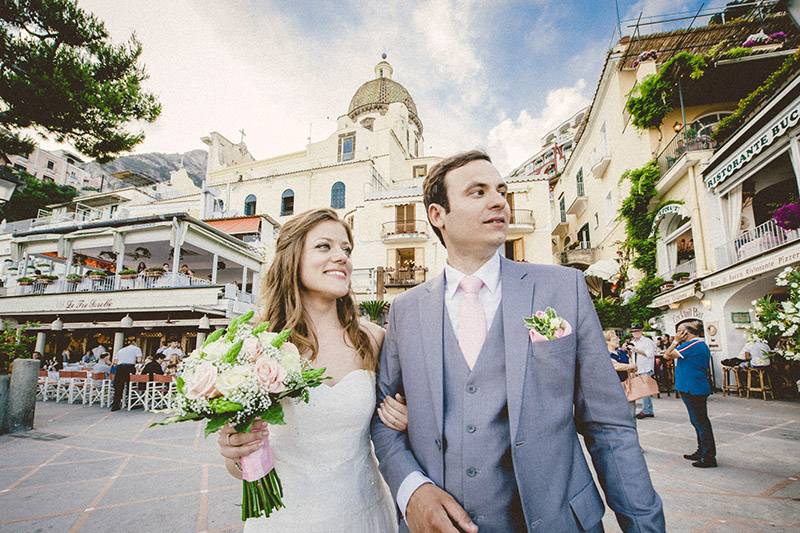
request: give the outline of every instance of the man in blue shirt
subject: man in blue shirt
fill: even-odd
[[[715,441],[711,424],[707,411],[707,397],[712,393],[707,375],[710,358],[710,352],[708,347],[700,336],[704,330],[700,320],[687,320],[678,325],[675,338],[666,351],[663,357],[675,360],[675,388],[679,392],[688,412],[690,420],[696,432],[699,449],[693,453],[684,455],[687,460],[692,460],[694,467],[704,468],[717,467]]]

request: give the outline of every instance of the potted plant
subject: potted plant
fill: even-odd
[[[389,302],[382,300],[368,300],[360,303],[360,307],[363,312],[367,314],[372,322],[377,324],[383,313],[389,310]]]
[[[22,286],[26,286],[31,285],[35,282],[34,278],[23,276],[24,277],[17,278],[17,283]]]
[[[788,232],[795,232],[800,226],[800,202],[789,202],[778,207],[774,212],[772,217],[780,228]]]
[[[137,271],[129,268],[124,268],[117,274],[119,275],[121,279],[135,279],[138,275]]]
[[[83,279],[81,275],[72,273],[74,274],[68,274],[65,278],[67,282],[74,283],[80,283]]]
[[[671,277],[672,281],[673,281],[677,284],[683,283],[687,281],[690,276],[691,275],[687,272],[675,272]]]
[[[145,276],[152,277],[158,277],[162,276],[165,272],[163,268],[161,267],[150,267],[152,268],[147,268],[144,272]]]
[[[669,280],[664,282],[661,286],[661,290],[662,292],[670,290],[674,288],[675,284],[675,282],[671,280]]]
[[[49,284],[58,279],[58,276],[53,275],[41,274],[36,277],[36,281],[39,283],[45,284]]]
[[[105,271],[97,270],[93,270],[95,271],[91,271],[87,274],[88,278],[94,281],[99,281],[103,280],[107,277],[107,273]]]

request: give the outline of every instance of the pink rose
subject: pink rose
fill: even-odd
[[[260,357],[263,351],[261,344],[257,338],[253,336],[250,336],[245,339],[242,346],[242,350],[243,354],[247,357],[248,361],[253,362]]]
[[[565,320],[563,320],[560,328],[556,330],[554,334],[556,338],[561,338],[566,336],[572,333],[572,329],[570,323]]]
[[[546,315],[544,311],[543,311],[540,310],[535,312],[535,317],[540,318],[544,318]]]
[[[216,394],[215,386],[217,375],[216,367],[211,362],[207,361],[197,366],[189,375],[185,377],[185,385],[186,397],[193,400],[201,398],[210,398]]]
[[[262,357],[257,359],[254,365],[254,372],[260,384],[270,393],[279,393],[285,391],[285,386],[283,382],[286,377],[286,372],[277,360],[267,357]]]

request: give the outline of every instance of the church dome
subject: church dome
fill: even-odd
[[[355,121],[361,114],[373,111],[385,111],[391,103],[404,103],[409,111],[409,118],[417,127],[422,134],[422,124],[417,114],[417,108],[409,92],[400,84],[391,79],[393,70],[390,64],[386,61],[385,58],[375,66],[376,78],[366,82],[358,88],[351,100],[347,115]]]

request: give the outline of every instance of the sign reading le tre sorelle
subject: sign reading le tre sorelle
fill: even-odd
[[[794,106],[777,119],[761,130],[761,134],[755,137],[753,141],[717,168],[705,181],[708,188],[713,189],[735,173],[745,165],[754,157],[778,138],[782,136],[800,121],[800,102],[795,102]]]

